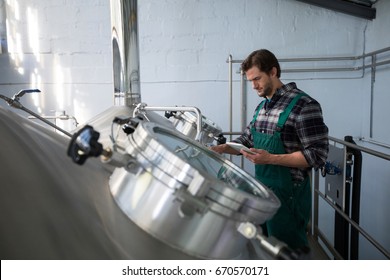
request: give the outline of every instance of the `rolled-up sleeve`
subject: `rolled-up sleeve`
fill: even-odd
[[[295,125],[298,136],[302,145],[302,149],[303,154],[307,161],[309,165],[315,168],[318,168],[325,164],[328,154],[329,147],[328,132],[328,128],[325,124],[323,119],[322,110],[320,105],[317,101],[313,100],[303,107],[300,113],[297,117],[297,120]]]

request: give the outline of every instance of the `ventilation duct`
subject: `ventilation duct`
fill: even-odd
[[[113,52],[113,77],[114,83],[115,105],[120,105],[131,106],[141,102],[140,91],[139,55],[138,30],[137,0],[110,0],[111,10],[112,42]]]

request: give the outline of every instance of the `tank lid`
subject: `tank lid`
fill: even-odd
[[[280,206],[280,202],[272,191],[258,181],[249,174],[220,155],[210,150],[192,139],[185,136],[177,131],[149,122],[141,122],[133,134],[128,135],[129,143],[126,150],[146,170],[152,174],[154,178],[169,188],[181,192],[173,192],[180,195],[184,190],[195,198],[207,203],[209,209],[231,219],[239,220],[264,221],[271,217]]]

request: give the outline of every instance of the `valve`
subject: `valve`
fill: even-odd
[[[342,174],[342,169],[337,166],[333,163],[328,161],[326,161],[325,165],[321,167],[321,174],[324,178],[327,174],[330,175],[338,175]]]
[[[14,95],[12,99],[13,99],[13,100],[18,102],[20,98],[21,97],[25,94],[27,93],[40,92],[42,92],[38,89],[22,89],[24,90],[20,90],[17,94]]]
[[[24,109],[24,108],[19,101],[20,97],[21,97],[27,93],[40,92],[42,92],[38,89],[25,89],[21,90],[17,93],[11,98],[5,97],[7,96],[0,95],[0,98],[4,99],[8,104],[9,106],[14,107],[20,109]]]
[[[126,123],[122,126],[122,130],[128,135],[133,133],[137,127],[140,122],[143,121],[143,117],[138,115],[138,116],[128,119],[128,122]]]
[[[165,111],[164,116],[168,119],[171,117],[176,115],[177,113],[177,111]]]
[[[100,156],[103,152],[103,146],[98,141],[100,135],[101,134],[94,130],[92,126],[86,125],[86,126],[73,135],[70,142],[67,152],[68,156],[70,156],[74,162],[80,165],[84,164],[88,157],[96,157]]]
[[[226,139],[223,135],[222,133],[214,137],[214,138],[217,142],[218,145],[223,144],[227,143],[226,142]]]

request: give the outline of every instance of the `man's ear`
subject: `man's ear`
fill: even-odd
[[[277,71],[276,67],[272,67],[270,74],[272,74],[269,76],[273,77],[276,77],[277,75]]]

